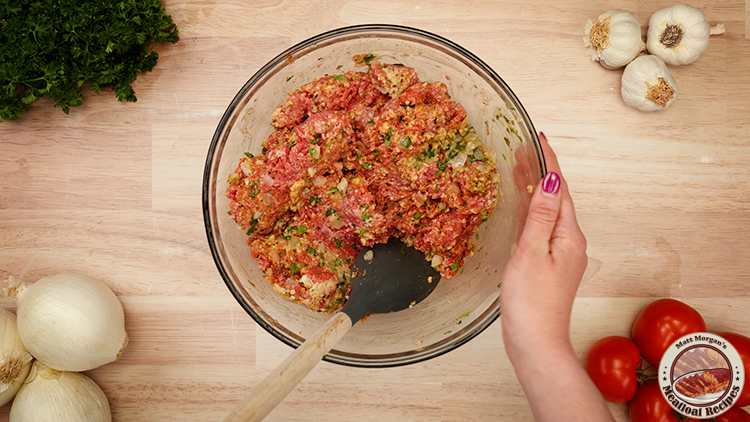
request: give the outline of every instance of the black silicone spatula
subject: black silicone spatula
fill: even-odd
[[[254,391],[224,419],[225,422],[252,421],[260,421],[277,406],[317,364],[349,330],[352,326],[366,315],[399,311],[415,305],[424,299],[434,290],[440,279],[440,275],[425,258],[424,254],[392,237],[387,244],[379,244],[361,251],[355,262],[350,296],[345,306],[312,335],[256,387]]]

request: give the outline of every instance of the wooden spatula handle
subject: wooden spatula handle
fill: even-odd
[[[353,326],[350,317],[340,311],[330,319],[287,358],[254,389],[252,393],[248,396],[225,418],[223,422],[253,422],[260,421],[278,405],[295,387],[302,380],[348,331]]]

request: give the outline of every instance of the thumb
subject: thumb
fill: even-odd
[[[549,172],[540,183],[531,199],[524,229],[519,242],[530,248],[537,249],[541,249],[545,252],[549,252],[550,241],[559,216],[561,204],[561,196],[558,194],[561,186],[561,178],[557,172]]]

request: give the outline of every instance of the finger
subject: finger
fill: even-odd
[[[562,177],[562,173],[555,153],[549,144],[546,135],[540,131],[538,138],[539,138],[545,160],[546,166],[548,172],[552,171],[557,173]]]
[[[549,172],[540,183],[532,196],[524,230],[519,241],[519,246],[536,250],[540,252],[549,253],[550,249],[550,244],[559,216],[562,199],[562,195],[560,195],[560,190],[562,179],[556,172]]]
[[[539,137],[546,163],[548,172],[557,172],[561,179],[561,192],[562,197],[561,214],[561,219],[564,224],[562,226],[572,226],[571,228],[578,228],[573,202],[569,192],[568,185],[561,170],[556,154],[549,144],[546,135],[540,132]]]
[[[558,161],[556,154],[549,144],[546,135],[540,131],[539,136],[540,142],[543,152],[548,173],[549,172],[555,172],[561,176],[562,182],[561,186],[563,193],[567,195],[568,191],[568,186]]]
[[[577,221],[574,204],[569,192],[568,185],[562,174],[556,155],[549,144],[545,135],[540,132],[539,137],[548,171],[557,172],[560,176],[561,181],[560,194],[560,207],[557,220],[552,232],[550,241],[552,250],[557,245],[561,246],[571,244],[573,247],[586,249],[586,241]]]

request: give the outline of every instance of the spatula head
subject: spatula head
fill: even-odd
[[[440,275],[426,259],[424,253],[406,245],[396,237],[391,237],[387,244],[378,244],[371,248],[364,248],[355,260],[351,283],[352,289],[348,300],[342,311],[349,315],[354,324],[364,316],[371,313],[385,313],[399,311],[415,305],[427,297],[435,288],[440,280]]]

